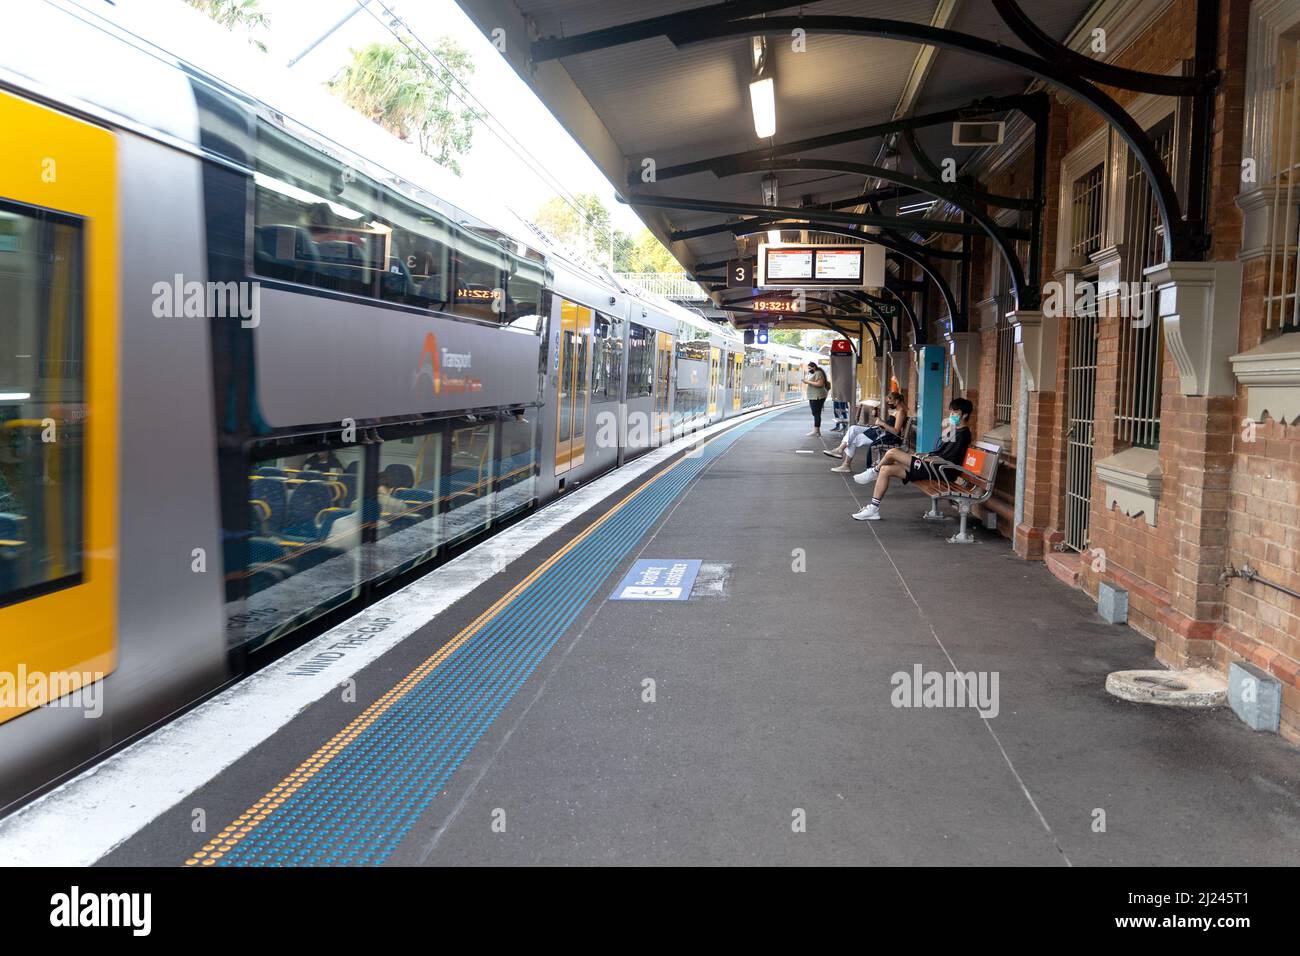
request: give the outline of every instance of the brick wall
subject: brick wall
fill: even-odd
[[[1173,666],[1210,662],[1222,670],[1234,659],[1250,659],[1283,680],[1283,734],[1300,742],[1300,601],[1262,585],[1220,577],[1225,567],[1247,562],[1268,579],[1300,591],[1300,428],[1268,420],[1255,427],[1254,441],[1245,441],[1245,389],[1226,397],[1182,396],[1173,359],[1167,357],[1162,372],[1160,464],[1163,488],[1154,528],[1140,515],[1132,517],[1104,507],[1104,487],[1094,478],[1090,544],[1105,551],[1105,571],[1094,570],[1092,560],[1081,562],[1082,584],[1093,596],[1103,576],[1130,590],[1130,623],[1156,641],[1156,655]],[[1219,65],[1223,78],[1217,93],[1210,182],[1211,259],[1231,261],[1241,249],[1241,213],[1235,202],[1240,182],[1246,56],[1250,17],[1248,0],[1224,0],[1220,7]],[[1161,19],[1119,55],[1116,64],[1163,73],[1192,55],[1195,0],[1177,0]],[[1103,315],[1100,326],[1094,459],[1114,454],[1120,318]],[[1259,343],[1262,335],[1267,260],[1245,262],[1239,346],[1243,351]],[[1100,127],[1100,119],[1081,103],[1066,107],[1069,148]],[[1045,483],[1036,472],[1049,466],[1043,455],[1026,456],[1035,493],[1045,485],[1060,493],[1060,471]],[[1037,429],[1060,427],[1041,410],[1031,424]],[[1130,104],[1137,94],[1110,90],[1121,103]],[[1058,375],[1058,396],[1067,394]]]
[[[1265,420],[1246,441],[1246,394],[1218,397],[1182,396],[1176,365],[1167,353],[1161,372],[1160,461],[1162,489],[1153,527],[1145,513],[1131,516],[1105,506],[1105,486],[1093,476],[1089,552],[1079,563],[1081,586],[1095,598],[1101,579],[1129,590],[1131,625],[1155,641],[1154,654],[1174,667],[1209,662],[1223,671],[1233,659],[1250,659],[1283,680],[1283,734],[1300,743],[1300,601],[1260,584],[1223,576],[1224,568],[1248,563],[1266,578],[1300,591],[1300,426]],[[1056,367],[1044,390],[1030,394],[1027,445],[1017,448],[1019,362],[1014,363],[1011,434],[1001,481],[1010,489],[1015,467],[1025,471],[1025,521],[1014,530],[1013,548],[1024,558],[1039,558],[1064,536],[1067,468],[1069,318],[1060,321]],[[1242,217],[1235,200],[1239,192],[1247,44],[1250,22],[1250,0],[1223,0],[1220,6],[1219,65],[1223,78],[1217,93],[1210,178],[1209,220],[1212,259],[1231,262],[1240,250]],[[1082,102],[1052,99],[1042,273],[1049,280],[1054,267],[1061,165],[1065,156],[1100,127],[1102,120]],[[1162,16],[1113,60],[1116,64],[1150,72],[1168,72],[1194,53],[1195,0],[1176,0]],[[1100,308],[1093,462],[1121,451],[1116,432],[1122,318],[1103,302]],[[992,328],[981,331],[979,378],[967,395],[976,403],[974,433],[986,433],[995,423],[997,334]],[[1262,339],[1267,258],[1245,262],[1239,348],[1250,349]],[[993,244],[981,238],[973,245],[972,332],[978,329],[979,303],[993,296]],[[1027,150],[981,184],[989,192],[1023,196],[1032,185],[1032,152]],[[939,342],[947,308],[932,289],[930,341]],[[909,369],[906,383],[909,405],[915,410],[917,373]],[[1132,104],[1138,94],[1108,90],[1122,104]]]

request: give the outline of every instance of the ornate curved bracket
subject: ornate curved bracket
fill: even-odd
[[[1010,237],[1029,239],[1030,235],[1022,230],[1009,230],[1002,227],[982,209],[980,203],[1009,204],[1001,201],[1007,198],[939,182],[931,182],[875,165],[825,159],[792,159],[755,160],[750,171],[765,170],[812,170],[842,172],[872,177],[912,188],[948,201],[971,217],[992,239],[1007,266],[1018,305],[1024,308],[1037,308],[1040,291],[1027,286],[1022,265]],[[949,297],[944,296],[955,322],[969,325],[964,314],[958,320],[958,312]],[[1017,205],[1033,208],[1034,204],[1011,199]]]
[[[1164,259],[1193,261],[1204,257],[1206,245],[1203,223],[1184,219],[1172,178],[1150,138],[1131,116],[1108,94],[1064,65],[989,40],[923,24],[873,17],[815,16],[779,17],[694,24],[690,30],[672,26],[662,32],[674,45],[682,47],[708,41],[744,35],[788,36],[796,28],[807,32],[881,37],[925,44],[972,54],[1009,64],[1077,96],[1101,115],[1132,151],[1150,184],[1163,226]]]

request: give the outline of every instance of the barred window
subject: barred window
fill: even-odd
[[[1300,173],[1300,91],[1300,40],[1287,37],[1280,40],[1269,106],[1273,134],[1269,155],[1269,184],[1275,188],[1272,200],[1269,263],[1265,302],[1265,333],[1300,331],[1300,298],[1296,295],[1300,282],[1300,267],[1297,263],[1296,250],[1300,240],[1300,193],[1295,185]]]
[[[1151,448],[1159,447],[1161,383],[1164,351],[1155,293],[1144,284],[1143,270],[1164,260],[1164,232],[1154,194],[1136,156],[1130,150],[1125,169],[1124,279],[1127,285],[1119,300],[1118,401],[1116,413],[1116,439],[1123,444]],[[1172,114],[1147,131],[1162,162],[1168,167],[1173,148],[1174,118]]]
[[[996,327],[997,337],[995,375],[994,426],[1010,425],[1014,398],[1015,342],[1015,329],[1006,316],[1016,308],[1015,295],[1008,266],[999,253],[994,251],[994,298],[996,310]],[[1029,243],[1018,241],[1013,245],[1014,253],[1023,264]]]
[[[1103,229],[1104,164],[1099,164],[1072,183],[1071,195],[1071,231],[1070,244],[1071,260],[1077,264],[1086,262],[1088,257],[1100,249]]]

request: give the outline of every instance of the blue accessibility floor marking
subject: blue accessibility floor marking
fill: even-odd
[[[690,599],[692,587],[702,562],[697,559],[641,559],[636,561],[616,588],[610,600],[684,601]]]
[[[655,477],[591,534],[549,568],[441,664],[435,668],[262,821],[225,852],[218,865],[375,865],[388,858],[494,721],[602,585],[688,484],[739,438],[776,414],[768,413],[726,431],[674,467]]]

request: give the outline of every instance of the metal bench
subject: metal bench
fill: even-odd
[[[941,520],[945,517],[939,510],[939,501],[946,500],[957,503],[960,519],[959,532],[948,539],[949,543],[974,543],[975,537],[967,528],[967,521],[972,507],[988,500],[993,494],[1001,447],[981,440],[968,450],[959,471],[954,474],[949,468],[950,480],[941,481],[923,480],[912,484],[931,497],[931,509],[922,516],[929,520]]]

